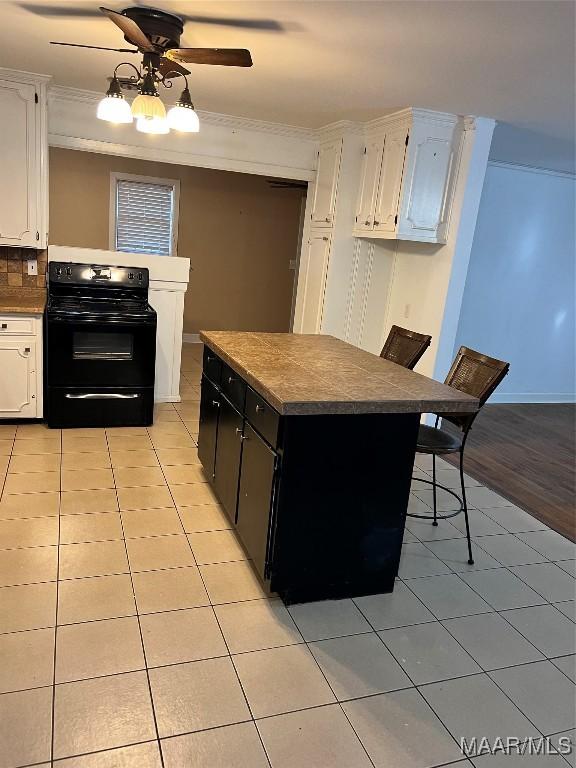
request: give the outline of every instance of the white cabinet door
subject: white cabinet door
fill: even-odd
[[[37,143],[37,124],[38,106],[36,102],[36,90],[35,85],[0,79],[0,198],[3,202],[0,206],[0,244],[24,247],[36,247],[40,245],[40,226],[38,214],[38,189],[40,182],[40,161]]]
[[[355,221],[355,229],[368,231],[373,229],[378,185],[381,169],[384,146],[384,138],[378,138],[368,142],[364,152],[361,177]]]
[[[304,292],[301,326],[300,333],[319,333],[321,328],[326,283],[330,251],[331,237],[327,234],[317,233],[311,233],[303,256],[302,265],[303,272],[299,278],[303,280]]]
[[[0,370],[10,373],[1,377],[0,384],[0,418],[11,418],[24,417],[33,418],[37,416],[36,391],[36,342],[32,340],[10,340],[2,338],[0,342]]]
[[[411,134],[410,147],[404,175],[403,194],[398,227],[398,236],[413,239],[438,241],[444,238],[443,224],[446,218],[446,196],[453,158],[453,127],[435,126],[432,131],[427,124],[416,124]]]
[[[382,163],[373,229],[376,231],[393,233],[396,231],[399,203],[407,141],[407,132],[405,126],[386,133],[384,146]]]
[[[311,216],[312,223],[316,226],[329,227],[333,225],[342,149],[342,139],[321,145],[319,152],[318,165]]]

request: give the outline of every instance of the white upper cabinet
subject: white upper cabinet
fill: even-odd
[[[318,156],[318,166],[311,215],[311,222],[313,226],[324,227],[331,227],[334,221],[342,148],[342,139],[321,144]]]
[[[402,184],[403,173],[408,135],[405,126],[397,129],[387,132],[384,142],[384,147],[379,178],[379,185],[375,208],[374,231],[393,234],[396,229],[400,192]]]
[[[458,118],[452,115],[411,109],[371,124],[369,128],[353,233],[359,237],[414,240],[428,242],[445,242],[449,208],[449,193],[454,164]]]
[[[2,202],[0,209],[0,245],[22,247],[43,248],[47,246],[47,162],[46,85],[48,78],[31,74],[0,69],[0,198]]]
[[[374,225],[374,213],[376,209],[376,200],[384,147],[384,138],[378,138],[368,142],[364,150],[355,224],[355,228],[367,231],[372,230]]]

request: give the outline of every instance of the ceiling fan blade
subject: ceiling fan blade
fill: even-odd
[[[183,63],[246,67],[251,67],[253,63],[250,52],[245,49],[192,48],[177,48],[166,51],[165,56],[171,60]]]
[[[165,78],[170,79],[178,76],[179,75],[186,75],[190,74],[190,71],[178,63],[163,56],[160,60],[159,73]]]
[[[283,25],[278,21],[271,19],[254,19],[232,18],[226,18],[197,15],[183,15],[179,14],[182,19],[186,22],[201,23],[223,26],[228,26],[240,28],[274,31],[284,31]]]
[[[67,6],[53,6],[25,3],[21,3],[19,7],[34,14],[47,17],[53,16],[62,17],[91,17],[96,18],[100,16],[99,11],[95,8]]]
[[[100,7],[100,11],[105,15],[123,31],[126,40],[139,48],[143,52],[155,52],[155,48],[135,21],[122,14],[104,7]]]
[[[126,53],[138,53],[138,49],[116,48],[111,48],[98,46],[79,44],[70,43],[64,42],[50,41],[50,45],[57,45],[62,46],[83,48],[101,50],[117,52]]]

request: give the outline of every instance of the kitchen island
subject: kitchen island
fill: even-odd
[[[476,399],[329,336],[292,334],[207,331],[200,334],[204,347],[198,451],[204,470],[261,580],[270,591],[279,593],[286,603],[391,592],[398,569],[421,413],[474,412],[479,405]]]

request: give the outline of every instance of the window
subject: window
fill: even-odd
[[[110,248],[118,251],[168,256],[176,255],[179,189],[179,182],[174,180],[113,173],[111,179],[110,234]]]

